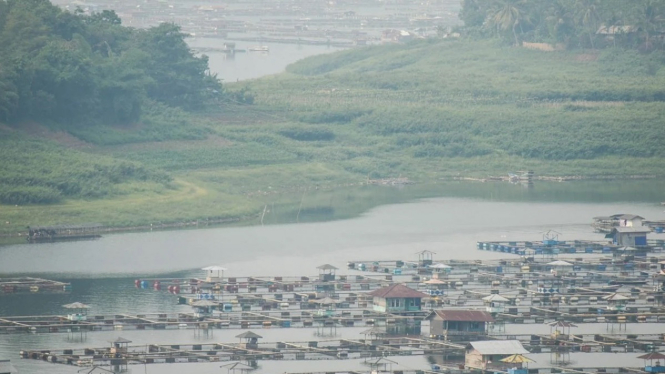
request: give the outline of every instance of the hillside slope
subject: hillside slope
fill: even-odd
[[[136,127],[108,128],[98,125],[76,130],[63,128],[86,144],[74,151],[49,143],[55,153],[80,160],[88,155],[90,164],[110,165],[108,170],[123,170],[128,164],[137,170],[117,179],[98,179],[81,164],[82,191],[93,191],[89,182],[98,180],[106,189],[101,200],[93,194],[67,195],[60,192],[61,203],[44,206],[0,206],[0,214],[12,223],[0,231],[16,231],[30,224],[99,222],[116,226],[213,218],[259,216],[276,202],[282,212],[317,210],[319,201],[303,202],[302,190],[363,183],[369,178],[407,177],[414,181],[431,182],[444,177],[502,175],[512,171],[530,169],[541,175],[618,176],[663,176],[665,168],[663,122],[665,111],[665,72],[653,56],[611,49],[601,52],[543,52],[503,46],[494,42],[436,40],[358,49],[306,59],[290,66],[287,73],[228,86],[231,91],[250,92],[256,98],[253,105],[228,105],[198,114],[178,112],[168,116],[168,126],[159,129],[166,116]],[[15,157],[5,169],[17,174],[25,164],[21,157]],[[46,173],[40,183],[50,188],[50,178]],[[73,161],[53,158],[59,164]],[[46,141],[32,137],[29,142]]]

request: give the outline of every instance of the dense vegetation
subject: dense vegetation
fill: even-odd
[[[662,50],[664,45],[665,19],[665,1],[660,0],[472,0],[463,0],[460,15],[468,32],[487,35],[496,35],[519,45],[523,41],[534,42],[559,43],[568,48],[628,47],[648,51],[658,49]]]
[[[112,10],[85,16],[79,9],[73,13],[64,11],[45,0],[0,0],[0,121],[9,124],[13,129],[29,131],[35,122],[62,129],[84,140],[99,144],[113,144],[147,140],[163,140],[177,138],[202,139],[207,136],[204,130],[187,126],[187,116],[182,110],[196,110],[220,98],[222,89],[218,80],[208,72],[207,57],[194,57],[177,25],[165,24],[146,30],[139,30],[123,27],[121,21]],[[128,181],[152,181],[164,182],[171,179],[160,172],[151,172],[139,165],[110,159],[90,158],[81,153],[65,150],[43,140],[27,139],[7,129],[0,129],[2,164],[0,168],[0,202],[14,204],[58,202],[63,197],[99,198],[113,193],[115,185]]]
[[[221,93],[221,86],[218,80],[208,72],[207,57],[194,57],[184,40],[185,36],[177,25],[165,23],[147,30],[140,30],[123,27],[117,15],[112,10],[85,16],[80,10],[73,13],[64,11],[45,0],[1,0],[0,5],[0,78],[0,120],[12,123],[31,121],[49,121],[79,127],[100,123],[106,125],[125,124],[139,121],[144,106],[163,105],[188,109],[198,109]]]

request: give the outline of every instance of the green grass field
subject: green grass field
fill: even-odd
[[[171,222],[212,217],[257,217],[272,203],[289,212],[301,207],[302,192],[362,184],[368,179],[404,176],[423,184],[454,176],[482,177],[529,169],[540,175],[619,176],[664,176],[665,166],[663,120],[665,112],[665,69],[652,67],[650,57],[630,52],[543,52],[503,46],[491,42],[451,41],[439,40],[359,49],[306,59],[290,66],[285,74],[227,86],[231,90],[248,89],[255,97],[255,105],[228,105],[194,115],[177,110],[149,109],[142,124],[120,128],[98,126],[79,128],[35,126],[39,131],[23,132],[0,126],[0,176],[2,233],[15,232],[32,225],[97,222],[110,225],[128,226],[154,222]],[[319,205],[313,201],[303,208],[316,210]]]

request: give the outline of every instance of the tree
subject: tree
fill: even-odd
[[[184,40],[186,35],[182,33],[179,26],[171,23],[164,23],[147,30],[140,31],[138,47],[149,54],[151,58],[146,70],[155,83],[148,90],[149,97],[172,106],[178,106],[188,109],[200,108],[206,100],[206,93],[211,89],[221,91],[221,83],[208,73],[208,56],[195,57]]]
[[[523,7],[526,3],[526,0],[504,0],[497,3],[497,7],[493,10],[488,23],[495,29],[497,33],[511,29],[515,41],[515,45],[520,45],[516,30],[517,26],[521,27],[523,22],[528,18],[524,11]]]
[[[599,4],[598,0],[578,0],[576,3],[576,20],[578,29],[582,29],[579,32],[588,34],[589,39],[592,49],[595,49],[595,37],[600,25],[600,17],[598,9]]]
[[[644,38],[644,50],[652,50],[651,37],[656,31],[661,31],[661,27],[665,21],[665,17],[663,14],[663,0],[642,0],[639,5],[635,8],[637,12],[636,17],[636,25]]]

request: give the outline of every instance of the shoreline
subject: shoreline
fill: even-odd
[[[140,224],[132,225],[118,225],[110,224],[98,227],[93,233],[101,234],[160,231],[203,228],[236,224],[249,224],[253,220],[261,220],[263,207],[256,212],[250,214],[231,217],[200,219],[195,218],[175,221],[153,222],[146,221]],[[334,191],[342,188],[372,186],[400,189],[408,186],[432,184],[439,182],[496,183],[517,184],[521,182],[512,182],[508,176],[491,176],[483,178],[455,176],[453,177],[444,177],[434,181],[425,182],[421,181],[414,181],[405,177],[373,179],[357,183],[348,183],[327,188],[323,187],[321,191]],[[664,177],[656,175],[631,175],[627,176],[615,175],[572,175],[570,176],[534,176],[532,180],[543,182],[569,182],[592,181],[625,181],[652,180]],[[22,244],[21,240],[28,236],[27,230],[0,232],[0,245]],[[270,191],[271,195],[282,195],[286,196],[292,194],[296,191],[300,194],[309,191],[319,190],[320,186],[309,186],[286,191]],[[293,197],[285,199],[284,203],[291,204],[298,203]],[[251,192],[248,196],[254,196]]]

